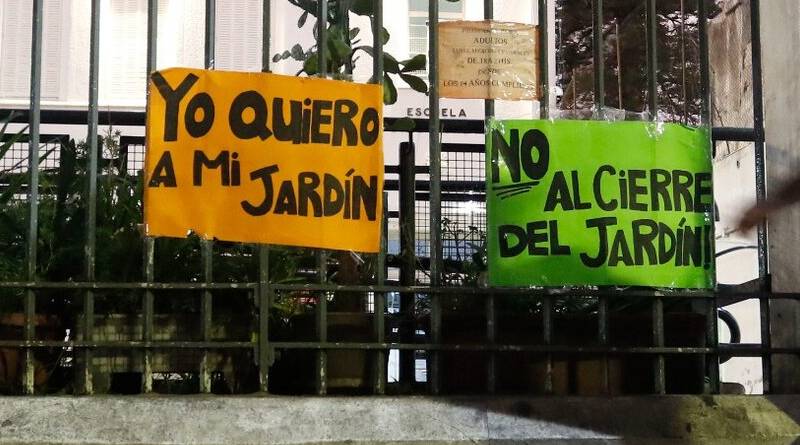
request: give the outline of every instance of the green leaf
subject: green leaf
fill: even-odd
[[[415,129],[415,125],[414,120],[408,117],[404,117],[394,121],[391,125],[385,128],[386,131],[412,131]]]
[[[390,36],[390,35],[387,29],[386,28],[382,28],[382,44],[385,45],[388,43]]]
[[[292,56],[290,52],[285,50],[283,53],[276,53],[273,57],[273,61],[276,62],[287,59]]]
[[[316,52],[311,52],[309,56],[305,61],[303,65],[303,70],[307,75],[312,76],[318,73],[318,57]]]
[[[359,34],[360,30],[358,27],[354,27],[356,28],[352,28],[349,32],[349,38],[351,41]]]
[[[333,55],[334,60],[342,60],[349,56],[352,50],[348,44],[338,36],[336,38],[332,38],[328,40],[328,46]]]
[[[354,47],[354,52],[360,50],[364,51],[365,52],[371,56],[373,56],[373,49],[371,46],[364,45],[360,46]]]
[[[301,15],[298,20],[297,25],[298,28],[302,28],[305,24],[308,17],[309,13],[308,11],[304,11]]]
[[[384,74],[383,91],[384,95],[383,99],[384,103],[388,105],[393,104],[397,101],[397,91],[391,78],[386,74]]]
[[[383,53],[383,58],[384,70],[389,73],[393,73],[396,74],[400,72],[399,65],[397,61],[394,57],[387,53]]]
[[[422,54],[419,54],[410,59],[400,62],[403,66],[401,72],[407,72],[423,70],[425,69],[427,62],[426,55]]]
[[[334,24],[330,23],[328,29],[327,27],[328,35],[327,33],[328,38],[336,38],[344,40],[344,31],[342,27],[337,24]]]
[[[305,58],[305,54],[303,49],[299,44],[295,44],[291,49],[289,56],[298,61],[303,61]]]
[[[26,126],[18,132],[14,134],[7,140],[3,142],[0,146],[0,158],[3,158],[8,150],[12,148],[27,130],[28,126]],[[12,117],[10,114],[5,120],[2,128],[0,131],[0,135],[5,135],[7,127]]]
[[[369,16],[373,15],[374,10],[373,7],[373,0],[354,0],[350,6],[350,11],[358,15]]]
[[[11,179],[9,184],[5,188],[1,194],[0,192],[0,205],[6,205],[21,188],[26,179],[24,175],[16,175]]]
[[[422,78],[415,76],[401,73],[400,75],[401,79],[405,82],[414,90],[423,93],[428,94],[428,87],[426,83]]]

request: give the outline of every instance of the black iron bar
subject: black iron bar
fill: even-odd
[[[592,26],[593,32],[593,63],[594,85],[594,100],[596,119],[603,119],[605,103],[605,60],[603,34],[604,21],[603,4],[603,0],[593,0],[593,22]]]
[[[664,347],[664,329],[663,306],[663,302],[662,298],[656,298],[653,302],[652,308],[653,316],[652,314],[653,343],[654,347],[659,348]],[[666,390],[665,379],[665,363],[663,354],[659,354],[654,357],[654,390],[656,394],[665,394]]]
[[[158,0],[148,0],[147,9],[147,53],[146,74],[148,81],[145,94],[149,102],[149,76],[157,67],[158,6]],[[143,341],[148,342],[153,341],[154,301],[154,295],[151,289],[147,289],[144,294],[142,303],[143,323]],[[153,282],[155,278],[154,274],[155,268],[154,261],[155,239],[146,235],[143,240],[144,245],[143,252],[143,262],[144,278],[146,282]],[[150,350],[145,350],[143,356],[142,387],[142,392],[146,394],[152,392],[152,355]]]
[[[272,347],[280,349],[313,349],[317,350],[338,349],[359,350],[394,349],[458,351],[532,352],[536,353],[623,354],[651,355],[656,354],[697,355],[714,353],[716,349],[707,347],[619,347],[507,344],[488,345],[484,344],[385,343],[369,342],[295,342],[281,341],[271,343]],[[150,342],[138,341],[95,341],[1,340],[0,347],[45,348],[67,348],[118,349],[122,348],[143,349],[253,349],[258,347],[257,342],[239,341],[154,341]],[[736,348],[719,347],[726,355],[745,356],[751,355],[756,356],[764,353],[765,349],[756,344],[748,347]],[[775,348],[770,350],[774,354],[800,354],[800,348]]]
[[[29,130],[30,134],[28,161],[29,180],[28,197],[29,210],[28,221],[27,256],[27,276],[29,280],[36,280],[38,235],[38,209],[40,124],[42,52],[43,22],[43,0],[33,0],[32,29]],[[24,298],[24,338],[31,342],[35,336],[35,326],[34,321],[36,309],[36,295],[33,289],[28,289]],[[34,382],[35,364],[32,350],[28,348],[24,352],[23,390],[25,394],[34,394]]]
[[[486,295],[486,331],[487,341],[490,345],[495,342],[496,333],[496,329],[495,325],[496,321],[494,294],[490,293]],[[494,394],[496,390],[496,354],[490,353],[487,358],[488,358],[486,366],[487,374],[486,385],[488,394]],[[493,99],[486,99],[484,105],[486,127],[488,130],[490,121],[494,119],[495,111],[495,104]],[[483,5],[484,20],[493,20],[493,0],[484,0]],[[443,152],[446,149],[442,147]]]
[[[756,186],[756,203],[763,203],[766,199],[765,135],[764,128],[763,91],[762,66],[762,54],[760,24],[760,0],[752,0],[750,5],[751,11],[750,23],[751,37],[753,116],[755,139],[754,143]],[[759,224],[757,229],[758,249],[758,265],[759,277],[766,279],[769,287],[769,262],[768,229],[766,220],[762,220]],[[760,321],[761,343],[769,350],[771,343],[771,319],[770,301],[766,298],[760,298]],[[772,368],[770,353],[762,355],[762,368],[764,393],[769,394],[771,390]]]
[[[550,97],[549,72],[549,35],[548,30],[549,22],[548,18],[549,12],[548,10],[549,4],[548,0],[538,0],[538,15],[539,37],[538,45],[539,51],[539,81],[541,86],[540,97],[540,119],[547,119],[549,116]]]
[[[258,307],[259,313],[258,361],[259,371],[259,388],[261,392],[267,393],[269,386],[269,370],[271,363],[272,355],[272,351],[269,339],[269,318],[272,299],[271,294],[269,274],[269,248],[265,245],[257,245],[258,257],[259,279],[259,286],[257,290]]]
[[[439,116],[440,103],[438,91],[438,32],[439,10],[438,0],[429,0],[428,23],[429,100],[430,120],[428,132],[429,136],[430,194],[429,208],[430,222],[429,231],[430,245],[430,282],[432,286],[439,286],[441,282],[442,260],[441,205],[441,138]],[[441,300],[437,294],[429,295],[430,300],[430,327],[432,343],[437,344],[441,342]],[[428,381],[431,393],[435,395],[440,393],[440,357],[437,351],[429,352],[428,363]]]
[[[658,119],[658,65],[657,44],[658,26],[656,0],[646,0],[646,31],[647,53],[647,97],[648,111],[650,114],[650,119],[654,121]]]
[[[399,184],[400,248],[400,285],[405,286],[414,286],[416,282],[417,261],[416,252],[416,228],[415,213],[416,181],[415,146],[413,140],[413,133],[409,133],[407,142],[401,143],[399,147]],[[400,293],[400,324],[399,333],[401,342],[412,342],[414,335],[414,301],[417,296],[413,293]],[[399,352],[399,381],[402,392],[410,392],[414,380],[415,372],[414,355],[413,351],[404,350]]]
[[[271,54],[270,56],[271,44],[271,0],[262,0],[262,37],[261,41],[262,45],[262,65],[261,72],[270,72]]]
[[[88,123],[87,148],[87,182],[86,229],[84,249],[84,267],[85,279],[90,282],[95,280],[96,236],[97,214],[97,174],[98,152],[98,97],[100,18],[100,0],[92,0],[91,4],[90,23],[89,80],[88,102],[89,108],[87,119]],[[93,340],[94,314],[94,293],[93,289],[87,289],[84,294],[83,303],[83,338],[89,341]],[[84,349],[81,357],[82,363],[77,368],[80,373],[80,381],[82,392],[86,394],[93,394],[92,359],[91,349]]]

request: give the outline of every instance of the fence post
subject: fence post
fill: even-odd
[[[157,38],[158,0],[148,0],[147,9],[147,54],[146,77],[146,97],[149,102],[149,76],[156,69],[157,61]],[[147,289],[144,294],[142,306],[143,316],[143,341],[148,344],[153,340],[154,295],[152,290]],[[143,268],[146,282],[150,283],[154,282],[154,254],[155,242],[154,238],[145,235],[143,254]],[[144,351],[144,357],[142,383],[142,393],[152,393],[152,349],[147,347]],[[122,168],[128,168],[124,164]]]
[[[399,201],[400,233],[400,285],[405,286],[414,286],[416,281],[416,259],[415,186],[416,174],[415,147],[413,141],[413,133],[408,133],[409,140],[400,144],[399,152]],[[410,292],[400,294],[400,306],[399,317],[400,321],[399,332],[401,343],[412,343],[414,339],[414,312],[415,294]],[[399,351],[399,380],[402,392],[410,392],[415,379],[415,371],[414,350],[403,349]]]
[[[27,278],[31,281],[36,281],[38,233],[38,215],[39,161],[41,86],[43,19],[43,0],[33,0],[30,93],[30,115],[29,128],[30,134],[28,159],[29,181],[28,194],[29,208],[27,250]],[[25,294],[24,303],[24,337],[27,343],[33,341],[35,337],[35,327],[36,295],[34,289],[28,289]],[[25,394],[34,394],[34,383],[35,366],[32,347],[27,346],[24,351],[25,371],[23,375],[23,389]]]
[[[440,104],[438,90],[438,72],[437,68],[438,60],[438,28],[439,9],[438,0],[429,0],[429,81],[430,85],[429,96],[430,117],[429,122],[430,186],[430,236],[430,286],[437,289],[441,284],[442,262],[441,203],[441,157],[440,124],[439,114]],[[441,343],[441,296],[438,292],[434,292],[429,296],[431,300],[430,325],[432,343],[438,347]],[[429,352],[428,381],[431,392],[435,395],[440,392],[440,354],[439,349]]]
[[[97,194],[98,134],[98,93],[99,59],[100,9],[100,0],[92,0],[91,9],[89,72],[89,91],[88,132],[87,141],[89,146],[87,164],[88,188],[87,195],[86,224],[87,230],[85,242],[85,277],[88,282],[95,281],[96,234],[97,214],[96,210]],[[84,341],[92,342],[94,322],[94,294],[93,290],[86,290],[84,297]],[[83,365],[81,369],[83,392],[87,394],[93,394],[92,357],[92,352],[88,347],[83,350]]]

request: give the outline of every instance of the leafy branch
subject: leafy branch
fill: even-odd
[[[374,2],[370,0],[327,0],[329,5],[326,32],[325,71],[336,79],[347,79],[353,67],[360,58],[362,52],[372,57],[374,53],[371,45],[362,45],[361,29],[357,27],[350,28],[348,17],[349,13],[368,17],[374,28]],[[428,87],[425,81],[413,73],[425,69],[428,60],[424,54],[416,55],[406,60],[399,61],[389,53],[383,52],[383,100],[385,104],[394,104],[397,100],[397,91],[393,77],[396,76],[416,91],[427,94]],[[317,75],[320,71],[318,53],[319,49],[316,43],[307,49],[296,43],[288,50],[275,54],[272,60],[276,62],[291,59],[304,63],[302,67],[296,74]],[[303,11],[297,22],[298,29],[304,27],[309,17],[317,18],[317,0],[288,0]],[[389,41],[390,33],[382,27],[381,39],[384,46]],[[319,26],[322,21],[318,20],[313,29],[315,40],[319,33]]]

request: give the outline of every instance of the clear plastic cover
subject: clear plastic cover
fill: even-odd
[[[463,21],[443,22],[438,24],[439,39],[438,37],[439,58],[438,63],[439,91],[440,97],[471,99],[534,100],[540,98],[538,35],[538,27],[534,25],[486,20],[487,21]]]
[[[710,142],[708,130],[658,121],[620,121],[624,113],[606,112],[603,120],[581,120],[559,119],[555,112],[546,120],[491,120],[487,129],[486,160],[489,286],[644,286],[668,288],[714,288],[714,227]]]

